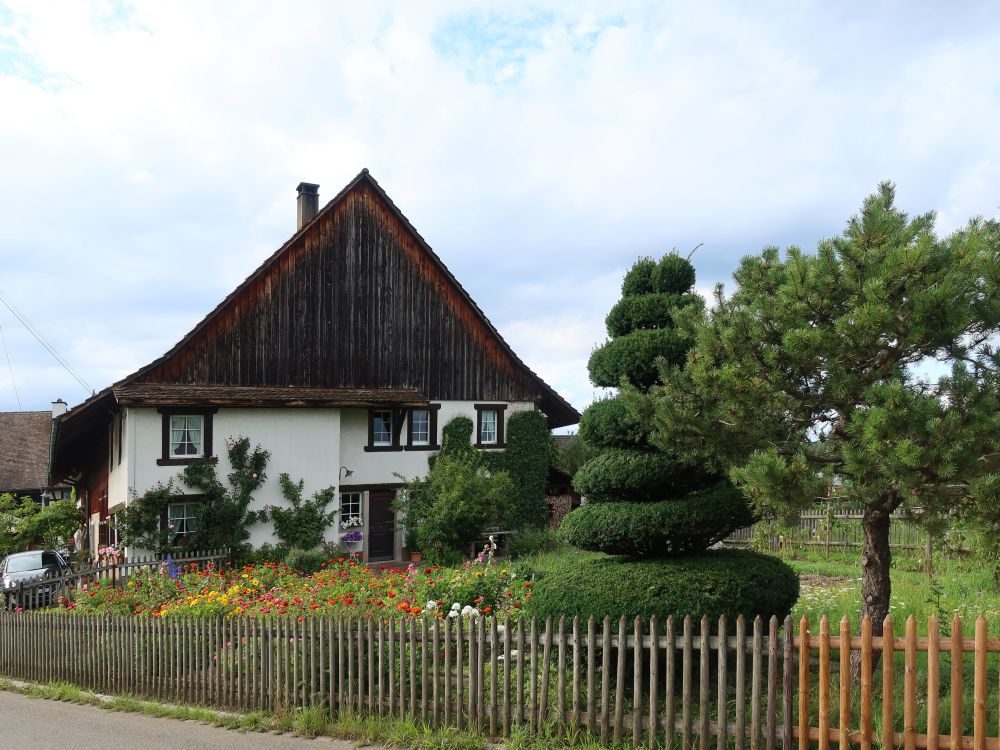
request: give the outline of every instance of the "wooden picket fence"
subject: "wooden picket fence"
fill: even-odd
[[[244,711],[319,707],[333,715],[346,713],[415,719],[437,727],[474,728],[493,737],[508,737],[515,725],[533,732],[571,734],[584,729],[602,742],[707,750],[713,739],[717,750],[788,750],[870,748],[998,750],[996,715],[989,724],[987,710],[996,712],[997,666],[1000,638],[988,638],[986,621],[980,616],[969,639],[958,617],[944,636],[933,618],[921,638],[911,617],[901,638],[888,618],[883,636],[875,636],[867,619],[856,637],[845,618],[834,636],[825,617],[814,634],[803,619],[796,635],[791,619],[747,622],[669,621],[518,621],[406,618],[384,620],[322,617],[165,618],[94,616],[28,612],[0,614],[0,675],[39,682],[66,681],[91,690]],[[918,687],[918,655],[926,658],[926,680]],[[859,660],[860,680],[851,681],[851,654]],[[918,728],[918,705],[927,711]],[[971,677],[971,703],[965,700]]]

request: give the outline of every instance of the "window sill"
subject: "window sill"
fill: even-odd
[[[491,449],[506,449],[506,443],[486,443],[476,442],[475,445],[476,448],[488,450]]]
[[[440,445],[432,445],[429,444],[425,445],[407,445],[404,449],[408,451],[427,451],[440,450]]]
[[[387,452],[402,451],[404,447],[397,445],[377,446],[368,445],[364,447],[364,452]]]
[[[197,457],[185,458],[163,458],[157,459],[157,466],[172,466],[189,465],[199,461],[205,461],[206,457],[204,456],[195,456]],[[218,463],[218,458],[214,456],[207,459],[210,463]]]

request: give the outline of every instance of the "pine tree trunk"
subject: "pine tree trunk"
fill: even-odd
[[[889,532],[891,512],[885,509],[896,505],[892,502],[888,502],[883,505],[866,505],[863,512],[862,523],[863,536],[861,560],[862,572],[862,599],[861,614],[862,618],[866,615],[871,619],[873,636],[881,636],[883,632],[883,621],[889,612],[891,591],[890,569],[891,553]],[[851,668],[852,678],[855,682],[860,680],[861,670],[860,651],[851,651]],[[872,655],[873,667],[878,662],[881,651],[874,651]],[[858,626],[860,631],[860,620]]]
[[[889,541],[890,513],[881,507],[865,506],[862,519],[863,538],[861,559],[862,573],[862,601],[861,616],[870,616],[873,635],[881,635],[883,631],[883,621],[889,612],[891,589],[890,573],[891,551]]]

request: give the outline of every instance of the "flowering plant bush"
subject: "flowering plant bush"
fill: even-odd
[[[363,526],[363,520],[360,514],[353,515],[349,515],[341,519],[339,524],[340,528],[345,529],[359,528]]]
[[[359,530],[355,531],[351,531],[341,536],[340,541],[344,543],[355,543],[362,542],[365,534]]]
[[[517,579],[513,570],[494,563],[491,552],[457,569],[430,567],[382,568],[376,570],[347,556],[335,558],[324,564],[319,572],[309,576],[298,574],[283,564],[270,563],[198,570],[196,565],[182,566],[164,563],[159,570],[141,570],[129,578],[125,585],[117,588],[103,582],[94,583],[59,602],[62,608],[78,615],[111,613],[168,618],[178,616],[215,617],[286,615],[301,617],[318,615],[383,616],[393,615],[450,617],[507,616],[516,618],[531,595],[531,585]]]

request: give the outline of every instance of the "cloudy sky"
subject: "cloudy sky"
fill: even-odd
[[[739,258],[771,244],[811,247],[836,232],[882,179],[897,182],[899,204],[914,213],[937,209],[941,232],[951,231],[973,215],[1000,215],[1000,24],[993,3],[829,2],[472,3],[220,2],[0,2],[0,292],[96,390],[163,354],[293,232],[297,182],[320,182],[322,204],[367,166],[524,360],[580,408],[594,397],[585,372],[588,353],[604,338],[603,317],[617,298],[623,272],[638,256],[693,249],[701,289],[728,279]],[[43,409],[56,397],[78,404],[89,392],[52,359],[4,306],[0,323],[9,359],[0,349],[0,410]]]

